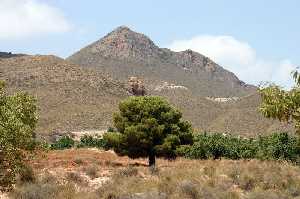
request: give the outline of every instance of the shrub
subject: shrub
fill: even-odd
[[[300,151],[298,138],[290,136],[286,133],[274,133],[270,135],[266,136],[261,136],[257,139],[250,138],[250,139],[236,137],[231,135],[224,135],[219,133],[211,134],[204,133],[194,136],[194,145],[178,149],[177,153],[188,158],[195,159],[206,159],[211,158],[216,159],[220,158],[237,159],[251,159],[255,158],[265,160],[265,159],[276,160],[285,160],[295,162],[299,159]]]
[[[290,160],[295,162],[299,156],[300,152],[297,139],[296,137],[292,137],[290,136],[286,133],[280,133],[278,134],[276,133],[269,136],[262,137],[262,136],[258,138],[259,145],[258,158],[263,159],[275,159]]]
[[[85,135],[80,138],[80,142],[77,147],[81,148],[82,147],[89,147],[104,148],[105,144],[105,141],[100,137],[94,137],[89,135]]]
[[[81,175],[77,172],[68,172],[66,176],[67,180],[74,182],[79,184],[83,182],[83,179]]]
[[[35,182],[36,178],[36,177],[33,170],[30,166],[26,165],[24,165],[21,170],[19,174],[18,183],[22,184],[27,183],[31,183]]]
[[[199,194],[197,188],[197,186],[193,183],[190,181],[185,180],[179,184],[179,188],[180,188],[182,192],[190,198],[192,199],[196,199],[199,198]]]
[[[107,132],[115,132],[116,131],[113,127],[109,126],[111,127],[108,127]]]
[[[68,149],[74,147],[75,143],[75,141],[71,138],[69,136],[65,136],[61,138],[57,141],[50,145],[52,146],[50,148],[53,150],[57,150]]]
[[[83,160],[80,158],[76,158],[74,161],[75,163],[79,165],[82,164],[83,164]]]
[[[85,172],[89,177],[93,179],[97,177],[97,173],[98,169],[95,165],[90,165],[92,166],[87,166],[89,167],[85,168]]]
[[[135,176],[139,173],[138,172],[137,168],[136,168],[132,166],[127,166],[129,167],[120,170],[118,174],[121,176],[128,177]]]

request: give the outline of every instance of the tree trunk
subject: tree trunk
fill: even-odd
[[[149,167],[155,166],[155,155],[154,154],[150,154],[149,157]]]

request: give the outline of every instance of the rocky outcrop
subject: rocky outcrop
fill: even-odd
[[[129,94],[130,94],[134,96],[142,96],[146,95],[146,89],[142,80],[137,78],[138,77],[130,77],[128,81],[128,86],[129,86],[128,90]]]

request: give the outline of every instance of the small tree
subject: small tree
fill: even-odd
[[[149,157],[149,166],[155,166],[155,157],[164,157],[168,159],[174,159],[176,156],[176,149],[181,145],[193,144],[193,137],[190,123],[186,121],[181,120],[182,114],[176,109],[171,106],[167,101],[160,97],[146,96],[148,97],[131,97],[123,101],[119,105],[120,112],[114,114],[113,119],[117,132],[109,132],[104,135],[104,139],[108,148],[113,148],[116,153],[120,155],[128,155],[130,158]]]
[[[293,77],[295,81],[295,86],[290,90],[285,90],[278,86],[273,84],[266,87],[260,88],[260,94],[262,98],[262,102],[260,106],[260,110],[265,117],[270,118],[277,119],[284,122],[293,122],[295,126],[296,132],[300,136],[300,75],[296,70],[293,74]]]
[[[7,95],[4,90],[4,83],[0,81],[0,189],[4,190],[11,187],[14,182],[16,174],[18,173],[24,164],[23,163],[24,153],[23,155],[24,150],[29,150],[33,148],[34,129],[35,129],[37,119],[36,114],[36,109],[35,101],[32,97],[25,93],[17,93],[13,95]]]

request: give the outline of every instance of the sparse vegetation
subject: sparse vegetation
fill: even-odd
[[[56,174],[56,178],[48,174],[44,174],[33,182],[18,184],[16,188],[11,194],[13,198],[31,199],[32,198],[55,198],[59,199],[64,198],[80,198],[97,199],[120,198],[170,198],[174,199],[185,198],[232,199],[273,198],[284,198],[295,199],[300,196],[300,168],[290,163],[284,161],[256,160],[192,160],[180,158],[172,162],[158,158],[156,167],[159,171],[158,175],[153,175],[151,171],[146,167],[146,164],[135,164],[138,166],[132,166],[137,160],[131,160],[126,157],[117,157],[114,153],[101,151],[103,152],[85,149],[79,149],[75,150],[51,151],[46,156],[41,156],[36,162],[43,165],[36,167],[41,169],[41,172],[45,168],[52,173]],[[105,175],[110,179],[98,188],[88,187],[89,185],[79,177],[79,172],[86,165],[74,165],[72,171],[69,171],[70,165],[74,160],[74,154],[79,155],[87,164],[91,164],[97,160],[102,161],[94,165],[95,169],[111,171]],[[118,161],[120,164],[111,164],[107,165],[100,163],[106,161]],[[68,168],[63,176],[59,171],[58,166]],[[146,162],[146,159],[140,159],[139,162]],[[63,184],[61,178],[65,179]]]
[[[176,156],[176,148],[181,145],[190,144],[193,142],[191,126],[189,122],[181,120],[182,114],[176,109],[171,106],[167,101],[160,97],[148,97],[131,97],[121,102],[119,106],[120,113],[114,113],[114,124],[118,132],[109,132],[104,135],[104,139],[107,143],[106,147],[111,148],[120,155],[127,155],[132,158],[145,157],[149,157],[149,166],[155,165],[155,157],[164,157],[170,159],[174,159]]]
[[[28,165],[24,165],[21,169],[18,176],[17,181],[18,184],[33,183],[36,181],[36,177],[34,172],[32,168]]]
[[[98,191],[101,198],[123,198],[136,196],[137,194],[154,198],[169,198],[176,199],[182,198],[199,199],[203,198],[214,199],[224,199],[261,198],[264,196],[267,198],[296,198],[300,196],[296,190],[300,188],[299,179],[299,168],[283,162],[263,161],[255,160],[245,161],[217,160],[206,160],[202,161],[188,160],[182,160],[173,162],[172,166],[162,169],[158,177],[144,178],[138,175],[134,176],[122,176],[114,177]],[[146,169],[142,172],[149,172]]]
[[[96,178],[97,176],[98,169],[97,165],[93,165],[95,164],[91,165],[87,167],[84,169],[86,174],[92,179]]]
[[[72,172],[68,172],[66,176],[66,178],[69,182],[78,183],[78,184],[83,183],[83,179],[81,175],[80,174],[80,173],[73,171]]]

